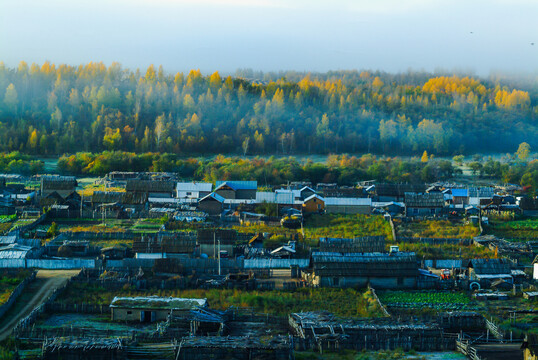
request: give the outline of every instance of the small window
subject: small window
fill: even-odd
[[[418,212],[419,214],[418,208],[414,208],[413,210],[413,214],[418,215]]]
[[[402,285],[404,284],[404,278],[402,277],[398,277],[397,280],[397,285],[401,286]]]
[[[334,277],[333,280],[333,286],[339,286],[340,283],[340,279],[338,277]]]
[[[132,314],[132,311],[127,311],[127,314],[130,315]]]
[[[430,210],[432,215],[436,214],[435,213],[435,209],[433,208]]]
[[[317,206],[318,210],[321,210],[321,204],[318,204]]]

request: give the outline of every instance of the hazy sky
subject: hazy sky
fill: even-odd
[[[493,70],[532,72],[538,71],[538,0],[351,0],[86,0],[0,0],[0,60],[13,67],[21,60],[41,63],[46,60],[58,63],[80,64],[91,61],[118,62],[129,68],[145,68],[151,63],[163,65],[168,72],[199,68],[205,73],[216,70],[226,73],[241,68],[269,71],[276,70],[322,71],[342,69],[378,69],[392,72],[423,69],[432,71],[438,68],[469,71],[484,75]]]

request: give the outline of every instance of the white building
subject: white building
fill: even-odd
[[[208,195],[212,192],[212,183],[182,182],[178,182],[176,188],[176,197],[180,199],[200,199]]]

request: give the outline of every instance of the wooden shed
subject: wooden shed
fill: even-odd
[[[302,208],[304,213],[321,213],[325,211],[325,199],[315,193],[304,200]]]
[[[224,208],[224,197],[216,193],[212,193],[199,200],[198,205],[198,209],[208,214],[213,216],[221,214]]]
[[[187,298],[159,297],[153,295],[148,297],[115,297],[110,304],[111,312],[111,320],[116,321],[151,322],[158,321],[163,321],[167,320],[170,314],[179,314],[188,312],[200,308],[207,307],[207,299]]]

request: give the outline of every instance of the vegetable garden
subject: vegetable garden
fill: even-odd
[[[407,309],[413,309],[430,308],[443,311],[450,310],[459,310],[466,309],[472,306],[470,298],[464,293],[459,292],[437,291],[387,291],[378,293],[380,300],[384,306]]]

